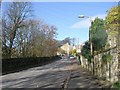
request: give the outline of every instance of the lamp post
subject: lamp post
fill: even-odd
[[[89,30],[89,35],[90,47],[91,55],[93,59],[93,46],[91,38],[92,37],[90,33],[90,27]],[[90,16],[79,15],[78,18],[87,18],[91,21],[89,22],[92,23],[92,20]],[[93,61],[93,75],[94,73],[94,59]]]
[[[89,30],[89,34],[90,40],[90,44],[91,56],[93,53],[92,43],[91,38],[90,29]],[[79,15],[78,18],[89,18],[90,22],[91,24],[92,22],[92,20],[90,16]]]

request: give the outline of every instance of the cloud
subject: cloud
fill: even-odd
[[[75,23],[70,27],[76,29],[85,28],[89,28],[90,24],[91,26],[90,19],[91,18],[86,18],[88,19],[79,20],[81,21]],[[98,15],[92,16],[91,19],[92,21],[97,17],[103,19],[105,19],[106,15],[107,14],[100,14]]]

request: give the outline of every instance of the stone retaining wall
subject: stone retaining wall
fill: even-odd
[[[112,48],[103,52],[104,53],[100,53],[94,56],[94,75],[103,80],[109,81],[109,82],[113,83],[117,81],[118,79],[118,70],[119,72],[118,67],[118,57],[117,48],[115,47],[116,48]],[[81,56],[81,60],[82,64],[81,63],[82,67],[83,67],[87,69],[91,72],[93,73],[93,63],[89,63],[88,60]],[[102,59],[102,56],[106,54],[108,54],[109,52],[111,56],[112,54],[112,60],[110,62],[104,63]]]

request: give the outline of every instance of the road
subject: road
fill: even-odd
[[[81,67],[80,69],[80,66],[77,61],[78,60],[59,59],[61,60],[58,60],[49,64],[43,66],[31,68],[30,69],[18,72],[5,75],[1,76],[2,78],[2,88],[61,88],[59,89],[68,88],[100,88],[104,86],[100,85],[97,81],[99,81],[91,75]]]
[[[67,79],[70,74],[71,64],[71,60],[65,59],[60,59],[62,60],[58,60],[54,62],[53,63],[38,67],[30,68],[30,69],[18,72],[5,75],[2,76],[2,88],[52,88],[50,87],[55,88],[62,88],[66,79]]]

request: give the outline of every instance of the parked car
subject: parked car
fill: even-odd
[[[69,59],[71,59],[71,60],[76,58],[72,55],[69,55]]]

